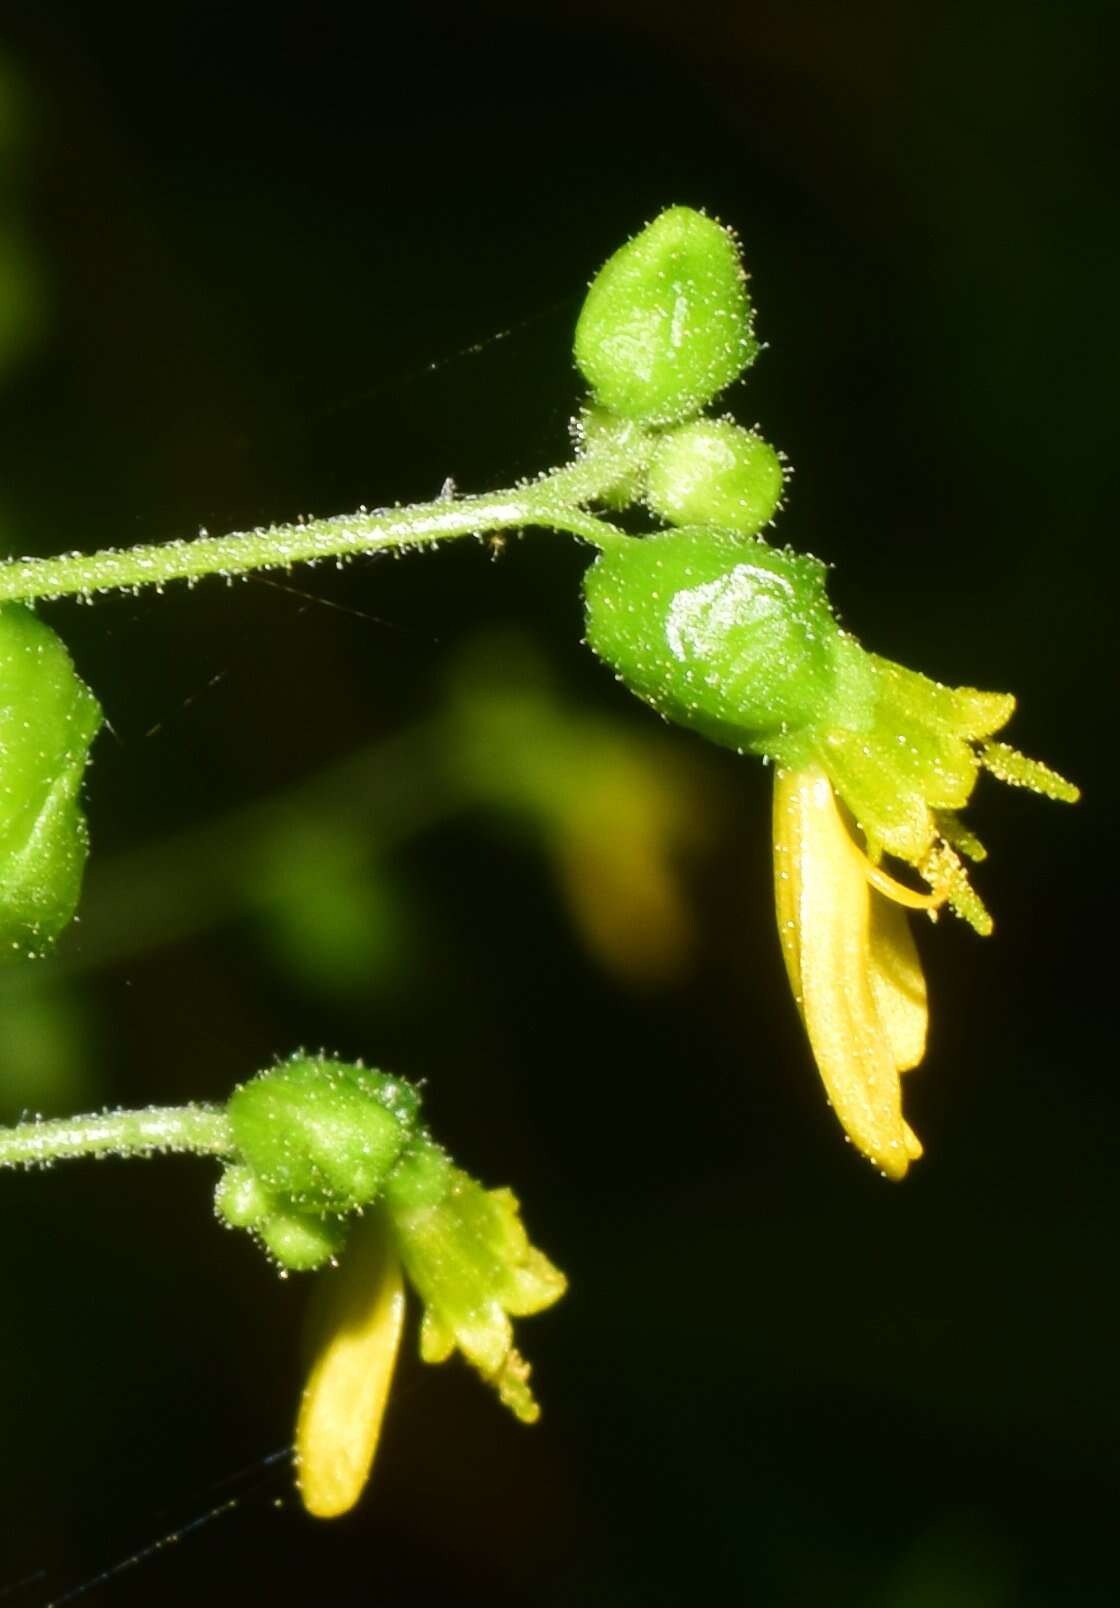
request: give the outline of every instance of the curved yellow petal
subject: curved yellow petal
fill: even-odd
[[[907,914],[898,904],[876,897],[872,902],[870,936],[870,980],[878,1017],[889,1042],[896,1067],[899,1071],[909,1070],[918,1065],[924,1056],[928,1024],[928,1006],[925,979]]]
[[[404,1289],[399,1259],[381,1216],[373,1211],[354,1225],[340,1268],[322,1274],[317,1306],[313,1313],[313,1359],[301,1401],[295,1437],[297,1480],[305,1508],[316,1517],[336,1517],[348,1511],[357,1501],[367,1481],[374,1456],[403,1327]]]
[[[775,865],[788,873],[777,894],[781,922],[783,906],[792,925],[782,939],[792,980],[796,971],[802,1015],[827,1095],[852,1142],[890,1178],[902,1178],[920,1146],[902,1116],[900,1079],[890,1038],[879,1015],[872,980],[871,895],[865,855],[857,848],[840,814],[828,778],[817,769],[779,773],[776,779]]]
[[[800,1013],[802,1008],[799,918],[801,891],[802,814],[799,806],[797,773],[779,768],[775,774],[773,805],[773,855],[776,914],[780,942],[793,997]]]

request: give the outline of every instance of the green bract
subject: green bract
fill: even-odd
[[[784,472],[777,452],[761,437],[727,420],[699,419],[665,433],[658,441],[648,469],[646,500],[654,512],[675,525],[714,525],[746,535],[754,535],[772,519],[780,504]]]
[[[67,650],[56,634],[24,606],[0,607],[0,950],[5,956],[41,953],[72,917],[77,904],[87,849],[87,833],[78,798],[90,747],[102,721],[99,704],[77,676]]]
[[[726,747],[791,758],[799,733],[832,705],[836,648],[841,636],[825,595],[823,563],[728,531],[694,528],[659,533],[614,545],[602,553],[584,579],[588,644],[635,693],[668,718],[694,728]]]
[[[386,1178],[414,1134],[419,1101],[409,1084],[375,1071],[319,1057],[297,1057],[239,1087],[231,1098],[228,1111],[234,1143],[259,1186],[275,1201],[302,1211],[344,1213],[368,1203],[380,1195]],[[229,1205],[251,1214],[243,1226],[261,1227],[253,1218],[252,1194],[244,1180],[238,1190],[229,1184]],[[219,1206],[232,1223],[235,1219],[220,1197]]]
[[[688,208],[669,208],[609,259],[590,286],[575,332],[575,359],[603,406],[628,419],[648,424],[672,424],[691,416],[740,375],[759,350],[752,331],[752,314],[738,249],[732,236],[714,221]]]

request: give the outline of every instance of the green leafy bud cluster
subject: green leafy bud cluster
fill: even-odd
[[[0,608],[0,953],[7,958],[41,955],[71,918],[77,905],[88,842],[79,796],[90,747],[102,721],[99,704],[75,673],[72,661],[58,636],[26,607],[11,605]]]
[[[614,507],[640,500],[673,529],[607,542],[584,579],[586,641],[628,688],[665,716],[741,753],[753,752],[790,771],[813,767],[827,778],[856,821],[873,856],[888,851],[919,869],[939,896],[982,933],[992,922],[970,885],[960,859],[983,851],[957,818],[981,769],[1054,798],[1073,799],[1078,790],[1055,773],[989,737],[1007,721],[1015,700],[966,688],[947,688],[867,652],[837,624],[826,595],[824,566],[811,556],[769,546],[758,535],[780,507],[784,476],[782,457],[757,433],[701,411],[752,362],[757,350],[743,272],[733,237],[705,216],[677,207],[664,213],[610,259],[591,286],[576,332],[575,359],[596,393],[581,426],[584,451],[612,466],[606,500]]]
[[[345,1244],[347,1224],[343,1217],[290,1206],[267,1189],[249,1166],[234,1164],[224,1170],[215,1192],[215,1206],[218,1214],[229,1226],[244,1229],[254,1234],[266,1250],[282,1268],[292,1271],[310,1271],[336,1258]]]
[[[676,206],[663,214],[611,258],[592,284],[576,330],[575,359],[595,392],[580,424],[585,452],[614,452],[633,468],[609,489],[613,507],[640,500],[671,528],[606,545],[585,577],[586,641],[627,687],[663,715],[726,746],[793,766],[806,763],[845,730],[856,744],[873,723],[879,684],[871,659],[839,627],[825,593],[825,566],[811,556],[771,547],[758,536],[780,507],[785,474],[782,456],[756,432],[701,411],[753,361],[758,349],[738,246],[730,233],[700,213]]]
[[[422,1127],[417,1089],[402,1079],[321,1056],[298,1055],[237,1088],[226,1107],[231,1157],[216,1188],[216,1212],[230,1226],[249,1231],[284,1271],[310,1271],[340,1256],[355,1214],[374,1211],[422,1304],[421,1353],[426,1361],[440,1362],[458,1348],[518,1417],[532,1422],[539,1412],[528,1385],[528,1368],[513,1347],[510,1319],[543,1310],[563,1294],[565,1278],[528,1240],[516,1198],[506,1189],[488,1190],[457,1167]]]
[[[591,285],[575,330],[575,358],[595,397],[580,420],[580,436],[585,452],[624,443],[633,461],[636,442],[643,439],[642,467],[626,474],[601,499],[616,508],[641,500],[659,517],[678,526],[712,525],[753,536],[771,520],[780,504],[784,475],[781,457],[763,438],[728,420],[703,417],[701,411],[746,370],[759,351],[743,267],[735,237],[713,220],[684,206],[668,209],[610,258]]]

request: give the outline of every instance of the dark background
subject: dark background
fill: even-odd
[[[546,1414],[532,1432],[510,1421],[464,1368],[402,1363],[373,1485],[357,1513],[332,1527],[302,1517],[284,1465],[257,1466],[292,1433],[303,1291],[211,1222],[206,1163],[106,1164],[3,1179],[3,1602],[39,1605],[234,1496],[239,1506],[92,1592],[110,1604],[226,1602],[659,1605],[695,1601],[886,1608],[1077,1608],[1116,1601],[1115,1067],[1105,702],[1114,649],[1116,199],[1109,132],[1114,8],[1101,4],[614,4],[415,6],[411,19],[307,3],[253,8],[35,5],[12,19],[5,48],[4,207],[26,271],[0,398],[0,515],[9,552],[91,548],[434,496],[449,474],[465,492],[503,485],[563,458],[579,387],[567,353],[583,286],[605,256],[666,203],[705,206],[741,232],[768,351],[729,403],[788,452],[798,472],[780,534],[837,564],[832,595],[865,642],[945,680],[1017,691],[1012,740],[1083,782],[1075,812],[982,783],[974,817],[993,854],[978,879],[998,922],[990,942],[947,920],[921,934],[934,1008],[930,1050],[906,1097],[928,1155],[901,1187],[888,1186],[846,1147],[825,1104],[785,986],[769,902],[768,791],[762,770],[658,727],[579,647],[580,548],[550,535],[416,558],[48,610],[109,715],[87,791],[94,850],[83,920],[46,964],[4,981],[2,1116],[211,1097],[297,1045],[323,1046],[425,1079],[433,1126],[467,1168],[520,1191],[533,1235],[571,1275],[570,1297],[522,1330]],[[706,841],[682,873],[695,938],[671,980],[641,980],[589,953],[535,833],[494,809],[441,810],[423,773],[393,770],[394,744],[441,709],[477,636],[517,630],[532,643],[565,704],[701,779]],[[306,867],[269,905],[236,812],[304,784],[320,788],[289,861]],[[376,865],[331,867],[332,823],[366,809],[331,768],[373,744],[365,780],[403,789]]]

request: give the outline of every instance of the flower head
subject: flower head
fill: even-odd
[[[918,1065],[924,1053],[928,1013],[924,978],[905,910],[924,910],[933,918],[945,903],[983,935],[992,931],[992,919],[970,883],[961,855],[980,861],[986,850],[955,814],[968,800],[980,769],[1053,798],[1073,801],[1078,790],[1047,767],[989,739],[1015,708],[1011,696],[947,688],[864,651],[846,637],[844,651],[865,683],[865,717],[857,727],[831,723],[805,736],[807,760],[800,768],[778,767],[775,780],[774,857],[778,924],[788,975],[829,1099],[851,1141],[890,1178],[901,1178],[923,1148],[902,1114],[900,1074]],[[890,876],[879,863],[885,851],[909,863],[927,883],[927,891],[916,891]]]
[[[725,529],[694,526],[625,541],[603,553],[585,578],[588,641],[626,684],[662,714],[740,752],[757,754],[776,765],[775,854],[778,917],[788,973],[829,1096],[852,1141],[890,1177],[902,1177],[922,1148],[901,1114],[900,1074],[923,1057],[927,1014],[924,981],[904,910],[948,907],[985,935],[992,920],[970,882],[964,861],[984,859],[986,850],[960,817],[981,771],[1055,799],[1074,801],[1079,791],[1055,772],[993,738],[1015,710],[1012,695],[945,686],[867,651],[836,622],[825,593],[825,567],[816,560]],[[927,886],[916,892],[882,868],[887,855],[916,870]]]
[[[458,1348],[520,1420],[531,1424],[540,1414],[529,1386],[529,1367],[514,1348],[511,1318],[540,1312],[564,1294],[567,1280],[527,1238],[515,1196],[507,1189],[487,1190],[454,1165],[421,1124],[419,1091],[402,1079],[323,1056],[300,1054],[241,1085],[229,1102],[228,1120],[234,1153],[218,1185],[215,1207],[227,1225],[251,1232],[286,1272],[325,1268],[311,1314],[311,1361],[295,1431],[297,1473],[304,1504],[316,1517],[340,1516],[358,1501],[372,1466],[402,1333],[407,1279],[423,1303],[419,1350],[425,1362],[441,1362]]]
[[[1080,790],[1046,766],[991,738],[1008,722],[1016,706],[1013,695],[949,687],[867,651],[850,635],[842,631],[834,648],[835,673],[840,695],[787,746],[790,754],[823,769],[863,835],[870,860],[876,865],[885,853],[912,865],[940,898],[982,935],[992,932],[992,920],[969,880],[963,860],[983,861],[987,851],[957,814],[968,802],[981,771],[1053,799],[1074,802]],[[785,754],[777,754],[780,763],[789,763]]]

